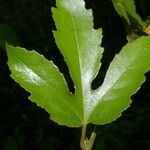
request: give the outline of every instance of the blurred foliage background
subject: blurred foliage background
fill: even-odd
[[[32,149],[39,150],[55,150],[59,149],[72,150],[80,150],[79,144],[81,128],[71,128],[60,126],[49,119],[49,114],[44,110],[38,107],[33,103],[28,100],[29,93],[24,90],[9,77],[10,72],[7,65],[7,57],[4,42],[6,42],[23,47],[30,50],[34,49],[44,56],[48,59],[53,61],[59,68],[61,72],[63,72],[68,84],[70,90],[73,90],[73,84],[69,74],[67,66],[63,59],[63,57],[56,45],[52,32],[55,28],[54,22],[51,15],[51,10],[50,8],[55,6],[55,0],[0,0],[0,78],[0,150],[28,150]],[[150,150],[150,74],[146,73],[146,81],[142,86],[137,93],[132,96],[133,101],[130,108],[127,109],[119,119],[110,124],[96,127],[97,135],[93,150]],[[103,81],[107,69],[115,54],[119,52],[122,46],[126,44],[126,33],[121,19],[118,15],[113,6],[111,0],[86,0],[86,8],[92,8],[94,17],[94,28],[102,27],[104,36],[102,45],[105,49],[104,55],[102,60],[103,64],[99,72],[98,76],[94,81],[92,85],[93,89],[97,88]],[[150,0],[135,0],[137,11],[145,21],[150,14]],[[88,133],[90,134],[94,127],[94,126],[90,124]]]

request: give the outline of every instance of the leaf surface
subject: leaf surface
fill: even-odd
[[[38,105],[45,109],[45,110],[51,114],[51,119],[59,123],[60,124],[66,124],[69,126],[80,126],[82,117],[82,113],[79,113],[80,109],[77,105],[74,99],[74,95],[71,95],[68,90],[68,88],[63,77],[59,72],[52,62],[47,61],[45,58],[34,51],[30,51],[30,52],[24,49],[19,47],[15,47],[8,45],[7,44],[7,49],[9,60],[8,64],[12,72],[11,76],[23,87],[32,94],[29,98],[30,99]]]
[[[57,31],[54,32],[54,37],[55,35],[56,42],[62,53],[68,65],[72,79],[73,79],[76,89],[76,101],[81,107],[83,115],[83,122],[85,123],[87,120],[90,105],[91,87],[91,83],[98,71],[100,66],[100,60],[102,56],[103,48],[100,47],[102,35],[101,30],[102,29],[96,30],[93,29],[93,22],[92,11],[90,10],[86,10],[85,8],[85,4],[83,0],[57,0],[56,3],[57,8],[53,8],[52,10],[57,30]]]
[[[103,50],[100,46],[102,35],[101,30],[94,30],[93,27],[92,14],[91,10],[85,10],[84,1],[80,0],[56,0],[57,8],[53,8],[53,15],[56,25],[57,31],[54,31],[56,42],[67,64],[76,89],[75,94],[70,93],[63,76],[54,64],[43,57],[34,51],[28,51],[22,48],[7,45],[8,60],[8,64],[12,73],[12,78],[28,91],[31,93],[30,99],[50,113],[51,119],[60,124],[74,127],[78,127],[88,123],[99,124],[103,124],[111,122],[121,115],[121,112],[127,108],[131,104],[130,96],[137,91],[139,87],[144,81],[144,73],[150,69],[150,37],[142,37],[127,45],[122,49],[121,53],[116,56],[109,67],[105,80],[101,87],[93,91],[91,88],[91,82],[95,77],[100,67],[100,62]]]
[[[91,122],[95,124],[104,124],[114,120],[120,116],[122,111],[127,108],[128,108],[131,102],[130,96],[134,94],[139,88],[141,84],[145,81],[145,78],[144,73],[145,73],[150,70],[150,36],[146,37],[145,38],[144,36],[140,38],[131,43],[128,43],[122,50],[114,59],[110,65],[109,70],[108,68],[107,73],[104,81],[102,85],[95,93],[95,97],[97,97],[97,99],[92,98],[91,103],[95,105],[92,106],[94,109],[89,118],[89,122]]]

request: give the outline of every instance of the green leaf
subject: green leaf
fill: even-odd
[[[146,23],[142,21],[141,17],[136,13],[136,10],[135,5],[133,0],[112,0],[114,6],[119,15],[125,19],[128,25],[128,27],[131,27],[132,26],[132,22],[134,18],[137,23],[138,24],[143,28],[141,29],[145,29],[146,25]]]
[[[67,64],[76,89],[75,94],[70,93],[63,76],[59,71],[56,66],[34,51],[28,51],[22,48],[8,45],[7,44],[8,64],[12,73],[12,78],[28,91],[31,93],[30,99],[50,113],[52,120],[62,125],[65,125],[73,127],[78,127],[89,123],[98,124],[103,124],[111,122],[121,115],[122,111],[126,109],[131,104],[130,96],[137,91],[139,87],[144,81],[144,73],[150,69],[150,37],[142,37],[127,45],[122,49],[121,53],[116,56],[110,66],[103,84],[99,89],[93,91],[91,88],[91,83],[97,74],[100,67],[100,60],[102,56],[103,48],[100,47],[100,44],[102,36],[101,30],[94,30],[93,27],[92,14],[91,10],[86,10],[84,5],[85,5],[83,0],[56,0],[57,8],[53,8],[53,17],[56,23],[57,31],[54,31],[56,42]]]
[[[56,0],[57,8],[52,8],[53,16],[56,25],[57,31],[54,32],[54,37],[55,35],[56,42],[63,55],[64,56],[69,68],[71,76],[73,80],[76,87],[76,104],[77,102],[80,108],[77,112],[83,116],[82,121],[84,124],[87,120],[89,111],[90,104],[91,90],[91,83],[94,78],[96,75],[100,67],[100,60],[102,56],[103,48],[100,47],[102,36],[102,34],[101,29],[97,30],[93,30],[93,22],[92,11],[90,10],[86,10],[85,8],[85,4],[83,0]]]
[[[89,118],[89,122],[91,122],[95,124],[104,124],[112,121],[119,117],[124,109],[128,108],[131,102],[130,96],[134,94],[139,88],[141,84],[145,81],[145,78],[144,73],[145,73],[150,70],[150,36],[146,37],[143,36],[131,43],[126,45],[122,50],[114,59],[110,65],[109,69],[108,70],[104,81],[101,87],[95,92],[95,96],[93,97],[97,97],[97,101],[96,99],[91,100],[92,106],[94,109]]]
[[[7,49],[9,61],[8,64],[12,73],[12,78],[13,78],[23,87],[28,91],[31,92],[31,96],[28,98],[30,99],[37,104],[42,107],[48,112],[51,114],[51,119],[59,123],[60,124],[65,124],[69,126],[80,126],[81,124],[81,120],[83,116],[80,110],[82,107],[76,102],[75,97],[74,95],[70,94],[66,84],[62,76],[52,62],[47,61],[45,58],[34,51],[29,52],[24,49],[7,45],[6,49]]]

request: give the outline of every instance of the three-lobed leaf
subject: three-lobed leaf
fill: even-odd
[[[56,0],[57,8],[53,8],[53,17],[56,25],[57,31],[54,31],[56,42],[67,64],[76,89],[75,94],[70,93],[63,76],[54,64],[43,57],[34,51],[28,51],[22,48],[7,45],[8,60],[8,64],[12,73],[12,78],[28,91],[31,93],[30,99],[50,113],[51,119],[60,124],[74,127],[78,127],[89,123],[98,124],[103,124],[111,122],[121,115],[121,112],[127,108],[131,104],[130,96],[137,91],[139,87],[144,81],[144,73],[150,69],[150,37],[142,37],[129,44],[127,44],[117,56],[113,60],[108,70],[104,81],[101,87],[93,91],[91,88],[91,82],[95,77],[100,67],[100,60],[102,56],[103,49],[100,46],[102,35],[101,30],[93,30],[92,10],[86,10],[84,5],[85,5],[83,0]]]

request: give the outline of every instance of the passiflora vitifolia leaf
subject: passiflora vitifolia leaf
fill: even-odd
[[[54,31],[56,42],[68,66],[72,78],[76,88],[75,94],[70,93],[63,76],[54,64],[43,57],[34,51],[28,51],[22,48],[7,45],[8,63],[10,69],[12,73],[10,76],[24,88],[32,94],[29,99],[36,103],[50,113],[51,119],[61,125],[64,125],[72,127],[79,127],[88,123],[99,124],[103,124],[111,122],[120,116],[121,114],[131,103],[130,96],[136,92],[141,84],[144,82],[144,73],[150,70],[150,36],[142,37],[124,46],[122,50],[114,59],[111,63],[102,86],[95,90],[91,90],[91,83],[97,74],[100,67],[100,61],[102,57],[103,49],[100,45],[102,37],[102,33],[101,29],[97,30],[93,29],[93,19],[91,10],[86,10],[85,5],[83,0],[57,0],[56,3],[57,7],[52,9],[54,20],[56,25],[57,31]]]

